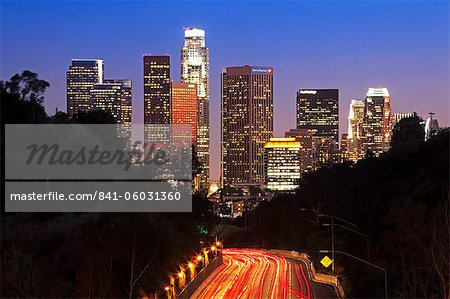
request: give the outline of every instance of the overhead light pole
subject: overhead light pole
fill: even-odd
[[[386,268],[381,267],[370,262],[342,251],[334,251],[335,253],[342,254],[357,260],[371,266],[380,270],[384,272],[384,283],[385,299],[388,299],[387,277],[387,272]],[[328,250],[319,250],[319,253],[330,253],[330,251]]]
[[[300,211],[310,211],[314,212],[317,216],[318,217],[326,217],[330,219],[331,221],[331,244],[332,264],[332,272],[336,271],[335,270],[335,253],[334,255],[335,250],[334,227],[334,219],[338,220],[356,229],[357,225],[348,221],[333,215],[324,214],[317,211],[313,209],[301,208]]]

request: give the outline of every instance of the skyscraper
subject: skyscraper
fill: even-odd
[[[131,124],[132,100],[132,85],[131,80],[127,79],[122,80],[114,79],[109,79],[99,84],[94,84],[91,90],[90,89],[92,109],[96,109],[108,111],[112,114],[118,123],[123,124]]]
[[[72,63],[67,72],[67,113],[72,116],[79,111],[88,111],[91,107],[91,98],[90,91],[94,84],[98,84],[103,82],[104,74],[104,61],[100,59],[72,59]]]
[[[338,150],[339,134],[339,116],[338,93],[338,89],[300,89],[297,93],[297,129],[307,129],[312,131],[313,140],[316,152],[318,152],[317,157],[319,165],[327,163],[333,159],[333,154]]]
[[[362,145],[363,135],[364,109],[365,105],[364,100],[358,100],[356,99],[351,101],[350,106],[348,120],[347,150],[346,157],[350,160],[355,162],[360,159],[364,157],[363,144]]]
[[[181,81],[185,83],[193,83],[197,85],[198,103],[198,119],[197,142],[197,154],[202,167],[200,178],[202,188],[207,188],[208,186],[210,172],[209,163],[210,156],[209,139],[210,130],[209,121],[209,102],[210,96],[209,73],[209,50],[206,46],[205,41],[205,31],[197,28],[184,28],[184,45],[181,50]]]
[[[230,185],[242,183],[261,183],[265,182],[264,165],[264,145],[273,135],[273,67],[247,66],[227,67],[222,71],[221,94],[221,124],[222,128],[221,143],[221,176],[223,185]]]
[[[189,134],[192,138],[192,142],[195,146],[197,142],[197,132],[198,118],[197,103],[198,99],[197,90],[197,84],[189,83],[171,82],[171,107],[172,124],[176,124],[191,125],[191,131]]]
[[[165,56],[143,55],[144,69],[144,124],[170,124],[171,119],[170,110],[171,112],[170,93],[170,56]]]
[[[369,88],[366,95],[364,111],[363,134],[363,153],[369,151],[377,156],[383,152],[387,151],[390,146],[390,142],[392,134],[393,120],[391,109],[391,99],[387,88],[383,88]]]
[[[425,140],[427,140],[433,136],[433,135],[437,134],[440,129],[439,126],[438,120],[435,118],[434,117],[435,113],[431,112],[430,112],[425,124]]]
[[[301,175],[301,142],[293,138],[272,138],[264,145],[265,170],[267,189],[273,191],[292,191],[299,187],[299,183]]]

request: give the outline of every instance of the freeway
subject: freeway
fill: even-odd
[[[311,278],[311,274],[307,263],[298,259],[292,259],[269,253],[267,251],[252,249],[223,249],[223,257],[224,263],[211,274],[200,286],[196,291],[191,298],[199,299],[222,298],[228,299],[235,298],[239,299],[250,298],[271,298],[279,299],[288,298],[311,299],[315,298],[319,299],[338,298],[332,286],[315,282]]]

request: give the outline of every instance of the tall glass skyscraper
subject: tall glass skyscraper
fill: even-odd
[[[197,129],[198,115],[197,104],[198,100],[197,89],[197,85],[192,83],[171,82],[171,108],[172,124],[177,125],[191,125],[191,132],[188,132],[192,140],[192,144],[196,145],[197,141]]]
[[[311,130],[313,139],[315,156],[318,163],[313,163],[319,166],[331,162],[335,158],[334,154],[337,152],[339,139],[339,108],[338,89],[300,89],[297,93],[297,102],[296,106],[297,114],[297,129],[304,129]]]
[[[72,116],[79,111],[89,111],[92,107],[91,98],[91,94],[90,92],[94,84],[99,84],[103,83],[104,73],[104,61],[100,59],[72,59],[72,63],[67,72],[67,113]]]
[[[197,140],[197,155],[201,164],[202,170],[200,177],[200,182],[201,188],[208,188],[210,172],[210,150],[209,141],[210,137],[209,114],[210,87],[209,74],[209,50],[205,44],[205,31],[200,29],[190,28],[184,28],[184,45],[181,50],[181,81],[184,83],[193,83],[197,85],[198,103],[198,117]]]
[[[143,60],[144,66],[143,70],[144,74],[144,124],[171,124],[170,81],[170,56],[143,55]]]
[[[348,119],[348,124],[347,147],[347,156],[349,160],[356,161],[364,157],[364,152],[362,147],[363,131],[364,113],[365,101],[363,100],[353,99],[355,100],[351,100]]]
[[[363,147],[364,153],[370,151],[377,156],[383,152],[387,151],[390,146],[390,141],[392,136],[393,118],[391,107],[391,99],[387,88],[369,88],[366,94],[364,113],[363,134]]]
[[[221,169],[222,185],[249,184],[260,184],[265,182],[264,163],[264,145],[273,135],[273,67],[268,67],[248,66],[228,67],[222,71],[222,78],[221,123],[222,127],[221,144]]]

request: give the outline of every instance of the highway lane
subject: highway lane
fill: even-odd
[[[291,259],[269,253],[265,251],[253,249],[223,249],[223,265],[216,269],[202,284],[196,291],[191,298],[199,299],[222,298],[235,298],[239,299],[250,298],[274,298],[278,299],[289,298],[309,299],[316,298],[320,299],[331,298],[336,298],[333,287],[313,282],[307,264],[297,259]]]

